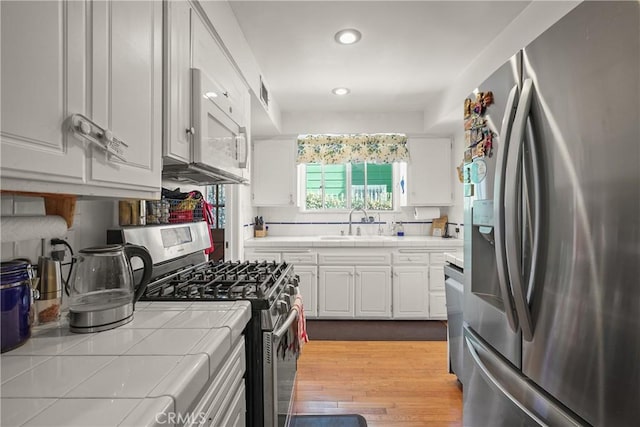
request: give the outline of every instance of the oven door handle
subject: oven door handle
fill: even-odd
[[[289,328],[298,318],[299,313],[297,308],[293,307],[289,312],[288,316],[285,321],[284,324],[272,333],[273,342],[279,342],[282,338],[287,332]]]

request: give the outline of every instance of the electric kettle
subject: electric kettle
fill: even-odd
[[[128,245],[109,245],[82,249],[74,259],[73,272],[70,281],[69,323],[71,332],[84,333],[97,332],[115,328],[130,322],[133,318],[134,304],[144,292],[152,274],[152,260],[150,254],[143,246]],[[141,282],[134,286],[134,276],[130,261],[135,256],[142,260],[144,267]]]

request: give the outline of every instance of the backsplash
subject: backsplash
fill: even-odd
[[[268,236],[301,236],[330,235],[347,234],[349,226],[348,212],[332,213],[304,213],[295,208],[269,208],[263,207],[258,209],[258,215],[263,216],[268,229]],[[375,235],[380,234],[389,235],[393,234],[393,224],[402,222],[406,236],[431,236],[431,220],[416,220],[413,216],[413,208],[402,208],[401,211],[389,213],[370,212],[370,216],[374,217],[374,223],[361,223],[362,212],[357,211],[353,213],[352,233],[355,234],[359,226],[362,235]],[[455,228],[460,227],[459,238],[463,238],[462,227],[459,223],[450,222],[449,231],[451,235],[455,236]],[[244,228],[251,234],[252,224],[244,224]],[[447,208],[441,208],[441,214],[447,214]]]
[[[110,200],[77,200],[73,225],[65,234],[57,237],[67,240],[75,252],[83,248],[106,244],[106,229],[110,228],[117,224],[116,206],[117,202]],[[4,261],[20,257],[27,258],[35,263],[42,254],[49,256],[51,251],[50,239],[43,240],[38,238],[29,240],[2,243],[0,257]],[[11,214],[4,209],[9,205],[8,201],[13,196],[2,195],[3,217]],[[68,252],[65,262],[69,261]]]

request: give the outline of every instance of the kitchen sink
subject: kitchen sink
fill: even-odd
[[[346,241],[349,240],[382,240],[389,239],[391,236],[369,235],[326,235],[324,236],[319,236],[320,241],[321,240]]]

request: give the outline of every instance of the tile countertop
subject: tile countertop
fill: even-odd
[[[461,251],[457,252],[448,252],[444,254],[445,260],[445,262],[448,262],[462,269],[464,269],[464,253]]]
[[[298,247],[302,246],[307,247],[415,247],[438,248],[442,247],[451,248],[463,247],[463,239],[423,236],[404,236],[400,237],[371,235],[355,236],[327,235],[329,236],[285,236],[258,238],[251,238],[244,241],[244,246],[248,248],[253,247],[277,247],[281,246]]]
[[[92,334],[75,334],[70,332],[66,321],[34,328],[32,336],[24,345],[0,356],[1,380],[1,426],[145,426],[166,424],[167,414],[187,412],[210,379],[214,376],[250,319],[250,303],[246,301],[233,302],[141,302],[137,304],[133,321],[116,329]]]

